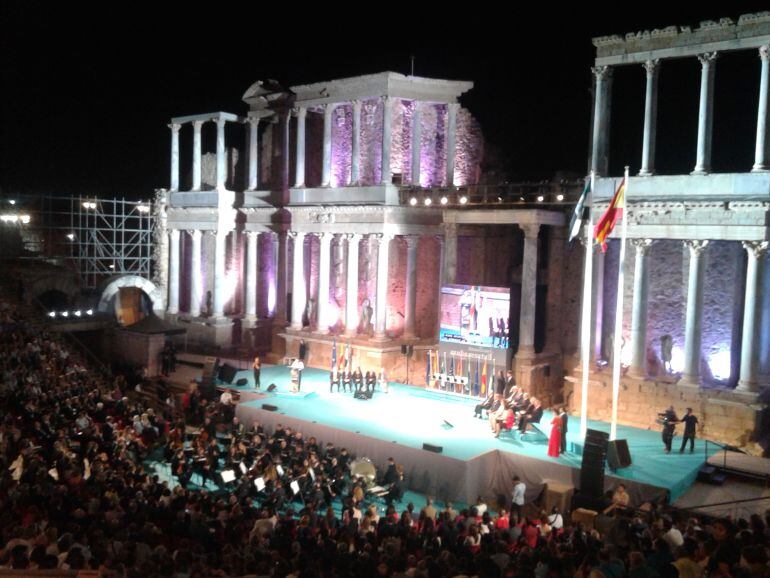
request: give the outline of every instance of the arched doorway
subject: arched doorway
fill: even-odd
[[[135,275],[125,275],[110,279],[102,292],[98,306],[98,311],[114,316],[121,325],[132,325],[153,312],[159,313],[165,310],[161,290],[149,280]]]

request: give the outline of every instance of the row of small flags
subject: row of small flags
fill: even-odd
[[[447,375],[467,378],[470,391],[473,395],[486,396],[489,389],[494,387],[495,371],[495,360],[492,358],[491,374],[487,359],[481,360],[452,355],[436,350],[429,350],[426,354],[426,369],[425,382],[427,386],[437,388],[440,384],[437,375]]]
[[[618,221],[622,218],[625,205],[626,187],[626,178],[624,177],[621,181],[608,207],[594,227],[593,236],[597,243],[601,245],[603,252],[606,252],[606,241]],[[585,204],[592,187],[592,180],[589,176],[586,180],[584,188],[574,209],[569,226],[569,235],[568,242],[572,242],[578,236],[585,219]]]
[[[335,369],[339,372],[352,371],[351,354],[350,343],[342,344],[338,346],[335,338],[332,345],[331,360],[331,370],[333,373]]]

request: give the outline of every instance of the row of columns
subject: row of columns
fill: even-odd
[[[711,170],[715,66],[718,52],[711,52],[698,55],[701,68],[696,165],[691,174],[708,174]],[[594,116],[591,167],[597,176],[607,175],[610,126],[612,68],[608,66],[599,66],[592,69],[595,79]],[[640,176],[654,175],[657,115],[659,60],[653,59],[644,63],[646,78],[644,127]],[[764,45],[759,50],[761,68],[755,154],[752,172],[763,172],[770,169],[770,155],[768,137],[768,106],[770,98],[770,46]]]
[[[759,323],[761,300],[762,266],[768,250],[768,242],[745,241],[743,246],[748,256],[742,330],[740,370],[738,390],[757,391],[759,384]],[[709,240],[688,240],[683,242],[689,251],[689,271],[685,322],[684,365],[681,381],[682,385],[699,386],[700,372],[705,262],[705,253]],[[634,288],[633,294],[631,326],[631,358],[630,373],[637,377],[646,377],[648,289],[649,282],[648,259],[652,245],[652,239],[632,239],[631,243],[635,250]],[[603,253],[596,253],[602,257],[594,260],[594,271],[600,269],[603,280]],[[602,292],[603,282],[595,286],[594,294]],[[594,307],[596,318],[601,317],[601,307]],[[597,334],[597,342],[601,343],[601,328]]]
[[[227,120],[222,118],[218,118],[211,120],[217,125],[216,146],[216,189],[224,189],[227,177],[225,138],[225,127]],[[206,120],[195,120],[191,122],[193,129],[192,189],[192,191],[201,191],[202,181],[202,164],[201,160],[202,150],[202,127]],[[168,125],[171,130],[171,153],[170,188],[172,192],[179,190],[180,182],[179,134],[182,126],[180,123],[172,123]],[[256,141],[254,128],[252,137],[254,141],[252,150],[255,152],[250,153],[250,180],[252,171],[251,157],[254,156],[254,178],[256,178]]]

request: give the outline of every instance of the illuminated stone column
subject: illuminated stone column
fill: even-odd
[[[702,326],[703,290],[703,281],[705,270],[704,252],[708,244],[708,240],[692,240],[684,242],[690,254],[686,315],[684,361],[685,365],[680,385],[699,386],[700,370]]]
[[[278,206],[284,206],[289,204],[290,200],[289,188],[290,178],[290,163],[289,159],[290,151],[290,135],[291,113],[290,109],[286,109],[281,111],[279,116],[282,130],[281,155],[281,199]]]
[[[646,73],[646,83],[645,106],[644,129],[641,169],[639,173],[640,176],[650,176],[654,174],[654,169],[656,138],[657,110],[658,92],[659,60],[647,60],[644,65]]]
[[[377,280],[376,311],[375,339],[380,340],[387,340],[386,328],[387,310],[387,295],[389,287],[388,278],[389,254],[389,245],[394,235],[387,233],[385,234],[377,235],[378,243]]]
[[[384,185],[392,182],[390,167],[392,136],[392,115],[394,99],[390,97],[382,97],[381,100],[383,107],[383,120],[382,143],[381,170],[381,176],[380,183]]]
[[[333,234],[327,232],[318,234],[320,243],[319,262],[319,272],[318,301],[316,325],[318,332],[327,333],[329,329],[329,307],[330,285],[331,255],[331,244],[334,238]]]
[[[284,230],[275,234],[274,248],[275,252],[274,257],[274,261],[276,269],[272,285],[273,294],[275,297],[275,303],[274,318],[278,324],[285,324],[287,321],[288,265],[288,234]]]
[[[170,179],[170,190],[173,192],[179,190],[179,132],[181,128],[181,124],[173,123],[168,125],[171,130],[171,156]]]
[[[305,232],[294,232],[289,233],[294,239],[293,271],[292,276],[292,299],[291,328],[295,330],[301,330],[303,327],[303,314],[306,307],[306,283],[304,271],[304,248]]]
[[[762,45],[759,50],[759,55],[761,59],[761,75],[758,107],[757,130],[756,136],[755,159],[752,172],[764,172],[768,170],[768,141],[767,137],[768,121],[768,101],[770,98],[770,62],[769,45]]]
[[[248,117],[249,129],[249,148],[248,177],[248,191],[255,191],[258,187],[258,135],[259,117]]]
[[[608,161],[610,114],[612,69],[608,66],[600,66],[592,68],[595,80],[594,120],[593,129],[591,166],[597,176],[605,176],[608,169]]]
[[[305,161],[306,145],[305,141],[306,133],[306,120],[307,110],[304,106],[296,108],[297,122],[296,145],[295,188],[301,188],[305,186]],[[326,150],[325,141],[324,142],[324,155]],[[326,137],[326,133],[324,133],[324,138]],[[326,124],[324,128],[326,131]]]
[[[332,116],[336,105],[332,103],[328,103],[324,107],[323,138],[322,176],[322,186],[326,187],[330,186],[331,180],[332,134]]]
[[[203,121],[197,120],[193,122],[193,152],[192,175],[192,190],[197,191],[201,190],[201,133]]]
[[[180,230],[172,228],[169,232],[170,239],[169,260],[169,285],[168,304],[167,313],[176,315],[179,311],[179,292],[180,270]]]
[[[451,187],[454,185],[456,146],[456,118],[459,107],[459,103],[447,103],[446,144],[446,186]]]
[[[245,275],[246,275],[245,289],[246,293],[245,304],[245,311],[247,319],[252,321],[256,319],[257,315],[257,286],[258,264],[258,246],[259,232],[247,231],[247,259]]]
[[[360,153],[361,131],[361,120],[362,102],[355,99],[352,103],[353,120],[352,124],[351,169],[351,184],[354,185],[358,184],[360,180]]]
[[[763,263],[767,253],[769,244],[766,240],[762,242],[744,242],[743,246],[748,254],[741,347],[740,374],[737,388],[744,391],[755,392],[759,390],[759,355],[761,303],[761,291]]]
[[[634,291],[632,305],[631,334],[632,359],[629,373],[637,377],[644,377],[648,374],[646,370],[647,352],[647,316],[648,294],[648,257],[652,243],[651,239],[632,239],[631,243],[635,248]]]
[[[408,338],[412,338],[416,337],[415,325],[416,313],[416,300],[417,278],[416,272],[417,264],[417,250],[419,242],[419,236],[415,235],[408,235],[404,237],[407,247],[406,280],[404,337]]]
[[[203,284],[201,272],[202,257],[201,252],[201,248],[202,230],[190,230],[192,244],[191,257],[191,292],[190,315],[193,317],[200,317],[201,311],[201,303],[203,296]]]
[[[711,166],[713,115],[713,103],[716,52],[697,55],[701,65],[701,79],[698,124],[697,156],[696,165],[692,174],[706,174],[710,172]]]
[[[534,337],[535,333],[535,315],[537,275],[537,257],[539,224],[527,224],[518,226],[524,231],[524,248],[521,281],[521,298],[519,332],[519,346],[516,355],[516,359],[530,359],[535,357]]]
[[[457,259],[457,225],[454,223],[444,223],[443,262],[443,271],[442,282],[445,284],[454,284],[456,281]]]
[[[226,247],[227,231],[211,231],[215,238],[214,271],[213,317],[220,318],[224,317],[224,311],[226,292]]]
[[[593,245],[592,250],[593,259],[592,268],[592,284],[591,307],[592,321],[590,325],[591,332],[590,349],[590,359],[594,361],[602,357],[603,333],[603,310],[605,259],[605,254],[599,245]],[[587,242],[593,244],[593,238],[590,236]]]
[[[420,187],[421,155],[421,104],[418,100],[413,102],[411,129],[411,184],[416,187]]]
[[[224,189],[227,177],[225,139],[225,127],[226,121],[219,117],[216,121],[217,128],[216,147],[216,186],[218,190]]]
[[[359,321],[358,312],[359,263],[359,246],[362,236],[359,234],[349,234],[346,236],[347,242],[347,277],[345,331],[345,336],[356,336]]]

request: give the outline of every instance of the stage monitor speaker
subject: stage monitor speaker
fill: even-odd
[[[609,440],[609,435],[605,432],[589,429],[586,434],[580,474],[580,493],[590,498],[598,498],[602,496],[604,491],[604,468]]]
[[[427,443],[423,443],[423,448],[424,450],[436,453],[442,453],[443,449],[443,447]]]
[[[248,384],[248,380],[245,378],[241,378],[236,381],[236,385],[240,386],[244,386]]]
[[[630,466],[632,462],[627,442],[625,439],[620,439],[609,442],[607,454],[607,461],[610,469],[615,470],[619,468],[624,468]]]
[[[226,363],[221,365],[218,372],[218,379],[226,383],[231,384],[233,381],[238,371],[238,368]]]
[[[278,407],[274,405],[264,403],[266,404],[262,404],[262,409],[268,411],[274,412],[278,410]]]

